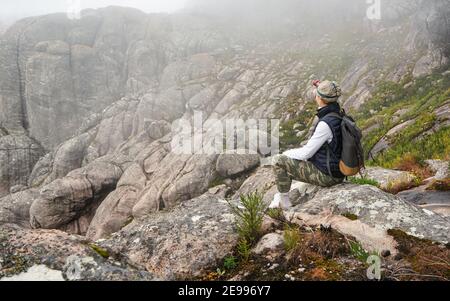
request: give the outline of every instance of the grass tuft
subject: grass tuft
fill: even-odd
[[[350,240],[349,239],[348,244],[349,242],[350,252],[355,258],[364,263],[366,263],[368,258],[373,255],[379,256],[380,255],[376,252],[368,252],[364,249],[360,243],[355,241]]]
[[[354,177],[350,177],[349,180],[351,183],[361,185],[370,185],[378,187],[380,187],[380,185],[376,180],[365,178]]]
[[[283,235],[284,239],[284,246],[286,251],[289,252],[295,249],[299,243],[301,237],[299,228],[294,226],[286,226],[286,228]]]

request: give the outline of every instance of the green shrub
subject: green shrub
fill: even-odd
[[[226,271],[230,271],[235,269],[237,266],[237,259],[233,256],[229,256],[224,259],[224,268]]]
[[[244,238],[241,238],[238,243],[237,247],[237,251],[242,261],[243,262],[247,262],[249,259],[250,258],[252,245]]]
[[[267,206],[263,201],[262,195],[258,193],[253,193],[248,195],[244,195],[240,197],[240,205],[234,205],[229,202],[230,207],[232,210],[236,217],[236,225],[239,236],[241,240],[243,239],[251,245],[252,245],[260,238],[261,234],[261,228],[263,219]]]

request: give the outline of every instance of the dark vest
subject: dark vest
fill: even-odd
[[[327,164],[327,144],[329,145],[330,151],[330,169],[333,177],[338,178],[344,178],[345,176],[340,172],[339,163],[341,156],[342,150],[342,146],[341,119],[335,116],[327,116],[328,114],[333,112],[340,113],[341,109],[338,103],[332,103],[325,107],[318,110],[317,117],[318,115],[319,121],[325,122],[330,128],[333,134],[333,138],[330,144],[325,143],[309,161],[315,165],[320,171],[328,175],[329,175]]]

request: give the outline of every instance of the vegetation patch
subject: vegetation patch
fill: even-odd
[[[353,112],[359,126],[364,130],[373,127],[363,138],[363,145],[369,160],[367,165],[376,165],[388,168],[396,168],[409,156],[415,156],[421,165],[424,160],[433,158],[438,159],[448,158],[450,153],[449,138],[449,128],[434,129],[438,121],[433,113],[438,108],[448,101],[450,97],[450,76],[437,73],[417,79],[406,78],[402,83],[386,82],[380,83],[370,99],[359,112]],[[388,139],[389,149],[375,158],[368,155],[370,151],[393,127],[409,120],[414,120],[413,123]],[[406,90],[403,86],[409,82],[409,86]]]
[[[89,243],[89,247],[102,257],[106,259],[110,257],[110,255],[108,251],[102,248],[95,244],[91,243],[90,245]]]
[[[388,183],[386,188],[384,190],[389,193],[394,194],[398,194],[399,192],[407,190],[420,186],[421,182],[421,180],[420,179],[416,177],[413,182],[406,182],[401,180],[397,181],[392,181]]]
[[[213,187],[219,186],[225,184],[225,180],[227,179],[220,177],[216,177],[215,179],[210,182],[209,187],[210,188],[215,188]]]
[[[33,260],[17,254],[2,254],[1,258],[2,260],[2,264],[0,267],[0,278],[4,277],[8,277],[20,274],[20,273],[25,272],[37,262]]]
[[[350,251],[353,256],[357,259],[363,263],[367,263],[367,259],[371,256],[374,255],[379,256],[379,254],[375,252],[369,252],[364,249],[360,243],[354,240],[349,240],[348,242]]]
[[[283,151],[290,149],[299,147],[300,145],[306,137],[308,131],[311,126],[316,113],[316,105],[312,102],[307,102],[301,112],[298,107],[299,105],[298,103],[294,103],[294,107],[289,109],[288,112],[291,111],[296,117],[292,118],[284,123],[280,124],[280,150]],[[298,133],[302,131],[305,132],[299,138]]]
[[[380,187],[380,184],[375,180],[363,177],[350,177],[349,180],[351,183],[361,185],[370,185],[378,187]]]
[[[295,249],[299,243],[300,241],[301,236],[300,235],[300,231],[298,227],[294,226],[287,225],[285,230],[284,231],[283,235],[284,241],[284,247],[287,252],[289,252]]]
[[[395,280],[450,280],[450,246],[437,243],[427,240],[420,239],[410,236],[402,231],[394,229],[392,230],[388,230],[388,234],[392,236],[397,241],[399,254],[397,256],[399,260],[399,264],[402,268],[397,267],[388,271],[387,276]]]
[[[234,270],[237,266],[238,265],[237,258],[235,256],[231,255],[232,256],[228,256],[224,259],[224,263],[223,265],[225,270],[229,271]]]
[[[396,163],[395,164],[395,168],[399,170],[406,171],[407,171],[415,175],[418,179],[419,180],[423,180],[433,176],[434,174],[433,172],[428,165],[423,162],[419,162],[419,158],[409,153],[408,153],[404,155],[403,154],[402,160]]]
[[[284,221],[284,214],[282,209],[280,208],[269,208],[266,213],[269,217],[275,220],[280,221]]]
[[[218,269],[209,272],[199,278],[202,280],[228,280],[233,279],[259,281],[271,281],[294,280],[310,281],[313,280],[328,281],[345,280],[364,280],[366,265],[362,263],[351,255],[348,243],[346,237],[331,229],[325,231],[318,229],[313,230],[308,228],[285,224],[280,230],[284,229],[285,246],[287,250],[280,250],[279,253],[270,260],[264,256],[251,254],[246,262],[240,261],[234,269],[228,270],[225,268],[225,264]]]
[[[345,213],[341,215],[353,221],[358,220],[358,216],[354,214],[350,213]]]
[[[450,178],[445,178],[447,179],[439,180],[434,180],[428,188],[427,186],[427,190],[442,191],[449,191],[450,189]]]

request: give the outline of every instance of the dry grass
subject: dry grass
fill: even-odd
[[[397,169],[410,172],[420,179],[421,180],[423,180],[428,178],[434,175],[434,174],[428,166],[425,166],[419,163],[419,161],[417,157],[411,154],[405,154],[402,159],[402,161],[396,164],[395,167]]]
[[[315,231],[303,233],[301,241],[296,248],[292,250],[289,256],[292,263],[315,261],[321,258],[329,260],[341,256],[350,255],[350,249],[347,243],[345,236],[333,230],[322,230],[320,231]]]
[[[400,192],[414,188],[418,186],[420,186],[421,182],[419,179],[418,180],[413,182],[414,183],[409,183],[401,181],[395,182],[390,182],[384,190],[385,191],[392,194],[397,194]]]
[[[443,180],[437,180],[433,181],[429,187],[427,187],[427,190],[440,191],[449,191],[450,189],[450,178],[447,178]]]
[[[398,243],[398,247],[399,253],[402,259],[394,269],[394,271],[391,270],[388,274],[398,280],[450,280],[450,247],[437,244],[433,242],[412,237],[399,230],[389,230],[388,234],[394,237]]]

